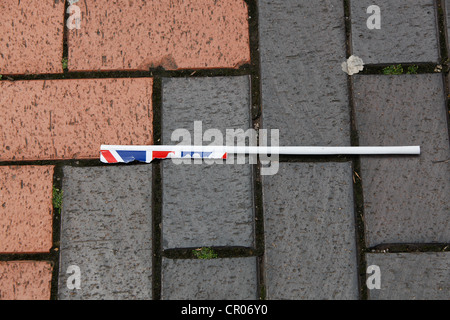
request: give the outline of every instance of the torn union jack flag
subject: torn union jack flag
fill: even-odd
[[[156,159],[226,159],[229,154],[263,155],[365,155],[420,155],[420,146],[369,147],[278,147],[212,146],[185,146],[181,145],[167,146],[125,146],[101,145],[100,160],[105,163],[129,163],[135,161],[149,163]]]
[[[165,159],[169,158],[180,159],[227,159],[227,153],[219,150],[215,151],[203,151],[201,147],[196,149],[187,147],[185,150],[169,150],[174,147],[167,147],[166,150],[140,150],[140,148],[136,148],[135,150],[120,150],[124,147],[119,147],[116,149],[106,148],[102,148],[100,156],[100,160],[104,163],[129,163],[135,161],[149,163],[156,159]]]

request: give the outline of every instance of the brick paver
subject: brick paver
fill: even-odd
[[[280,129],[280,145],[350,145],[350,122],[346,74],[341,71],[341,64],[346,58],[344,18],[343,5],[341,0],[318,1],[300,0],[261,0],[259,4],[261,69],[263,121],[264,127],[268,129]]]
[[[162,300],[254,300],[258,298],[257,289],[257,283],[256,260],[255,256],[247,258],[235,258],[204,260],[177,260],[163,259],[162,284]]]
[[[3,115],[0,120],[0,137],[1,143],[0,160],[30,160],[86,158],[98,158],[101,144],[152,144],[152,78],[140,78],[138,79],[98,79],[0,82],[0,111]]]
[[[367,254],[367,265],[377,265],[380,269],[381,289],[373,289],[369,291],[369,297],[373,300],[450,300],[450,253],[446,252],[440,253],[402,253],[380,254]]]
[[[354,218],[351,163],[281,163],[278,175],[263,177],[265,236],[266,246],[265,265],[267,298],[276,300],[281,299],[301,300],[310,299],[358,299],[355,229]]]
[[[248,8],[244,0],[217,0],[133,1],[123,0],[112,2],[105,0],[98,0],[94,2],[78,3],[82,15],[81,28],[70,30],[68,35],[69,53],[69,70],[75,71],[86,70],[147,70],[152,67],[162,66],[166,69],[225,68],[236,68],[250,61],[248,21]]]
[[[252,170],[250,165],[198,164],[177,165],[168,160],[163,166],[163,248],[175,248],[209,246],[253,246],[253,231]],[[209,129],[219,129],[223,136],[223,145],[225,141],[226,129],[238,129],[247,130],[250,126],[249,77],[236,77],[230,78],[216,77],[203,79],[175,79],[165,80],[163,86],[163,144],[174,144],[171,140],[172,133],[177,129],[185,129],[190,131],[192,142],[196,144],[194,140],[194,121],[202,121],[203,132]]]
[[[12,167],[0,167],[0,253],[30,253],[49,252],[52,246],[52,196],[53,174],[53,166],[14,166]]]
[[[64,3],[64,1],[48,1],[32,0],[28,1],[4,0],[0,4],[0,10],[2,17],[0,20],[0,74],[20,74],[29,73],[33,74],[42,73],[57,73],[63,71],[61,60],[63,56]]]
[[[450,206],[448,199],[450,192],[450,172],[448,162],[436,162],[448,160],[450,156],[446,109],[441,75],[428,75],[374,76],[358,76],[354,78],[354,91],[357,126],[361,145],[421,145],[422,151],[420,157],[411,156],[397,157],[362,157],[361,164],[364,196],[367,245],[372,246],[382,243],[450,242],[449,212]]]
[[[61,244],[61,261],[59,281],[59,299],[152,299],[152,250],[151,167],[147,166],[130,167],[84,168],[65,167],[63,185],[64,193],[62,217]],[[70,265],[77,265],[80,269],[81,290],[69,290],[66,284],[69,276],[66,272]]]
[[[10,261],[8,262],[0,262],[0,300],[49,300],[51,292],[51,279],[53,266],[47,262],[19,261]]]
[[[437,22],[434,5],[434,0],[361,0],[351,1],[352,29],[352,38],[353,54],[360,57],[366,64],[383,63],[426,62],[439,62],[439,48],[437,32]],[[372,30],[367,27],[367,21],[372,14],[367,14],[367,9],[373,5],[377,5],[381,11],[381,28]]]

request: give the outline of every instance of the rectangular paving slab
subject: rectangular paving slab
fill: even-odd
[[[281,163],[279,173],[273,176],[263,176],[263,185],[265,237],[266,254],[265,259],[266,294],[268,299],[278,300],[335,299],[358,299],[358,285],[354,212],[351,163]]]
[[[226,129],[241,129],[245,131],[251,127],[250,110],[250,80],[248,76],[239,76],[237,77],[218,77],[196,78],[167,78],[163,80],[162,140],[162,144],[173,144],[178,142],[178,138],[173,142],[171,138],[174,131],[178,129],[184,129],[188,130],[191,136],[191,144],[201,144],[204,132],[209,129],[217,129],[221,131],[223,138],[223,143],[225,143]],[[198,136],[201,143],[194,142],[194,121],[202,121],[202,131]],[[210,142],[205,141],[203,145],[208,145]]]
[[[312,1],[307,0],[261,0],[259,4],[259,13],[262,95],[263,121],[264,128],[280,130],[280,145],[350,145],[350,111],[348,101],[347,76],[341,69],[341,65],[346,59],[344,7],[341,0]]]
[[[174,260],[163,258],[162,267],[162,291],[161,296],[163,300],[254,300],[258,298],[257,287],[256,257],[249,257],[247,258],[234,258],[203,260],[199,259],[187,260]]]
[[[446,37],[447,35],[447,48],[450,52],[450,44],[449,40],[450,32],[450,0],[444,0],[443,3],[445,11],[445,12],[442,13],[446,16],[446,22],[447,32]]]
[[[443,88],[442,76],[437,74],[421,75],[379,76],[355,76],[354,81],[354,96],[357,126],[361,145],[370,146],[420,145],[423,153],[419,156],[401,156],[361,157],[361,168],[365,207],[366,239],[368,247],[384,243],[450,242],[450,232],[449,216],[450,208],[450,164],[448,160],[450,156],[447,120],[447,110]]]
[[[106,167],[86,168],[64,167],[63,191],[64,189],[62,217],[60,269],[59,280],[59,299],[152,299],[152,218],[151,197],[152,173],[151,166],[121,166],[119,167]],[[66,285],[72,274],[68,272],[70,266],[78,266],[80,273],[80,289],[71,289]]]
[[[0,81],[0,113],[4,116],[0,117],[0,160],[31,160],[99,158],[100,144],[152,144],[152,78],[140,78],[136,79],[102,79],[15,81]]]
[[[435,4],[434,0],[360,0],[351,2],[352,44],[353,54],[361,58],[365,64],[417,62],[439,62],[439,50]],[[372,8],[374,4],[380,9],[380,29],[369,29],[368,24],[372,26],[375,12]],[[369,14],[367,12],[370,6]]]
[[[375,289],[369,290],[369,299],[374,300],[450,300],[450,253],[446,252],[436,253],[421,253],[409,253],[367,254],[366,259],[368,267],[374,265],[379,267],[381,285],[380,289]],[[369,278],[373,273],[368,275]]]
[[[40,253],[49,252],[52,246],[53,224],[52,188],[53,184],[53,166],[0,166],[0,253]]]
[[[253,236],[254,228],[253,223],[252,168],[249,164],[235,165],[199,163],[177,164],[168,159],[163,165],[163,225],[163,248],[177,248],[211,246],[245,246],[250,247],[254,245]],[[171,139],[172,133],[178,129],[186,129],[191,137],[189,144],[201,144],[203,133],[209,129],[217,129],[222,136],[223,141],[217,142],[221,145],[226,142],[226,129],[238,129],[247,130],[250,126],[249,77],[215,77],[213,78],[165,79],[163,83],[163,126],[162,130],[163,144],[175,144]],[[202,121],[202,127],[196,139],[194,132],[194,121]],[[193,141],[199,138],[200,142]]]
[[[62,63],[63,51],[64,11],[64,1],[48,1],[32,0],[28,1],[6,0],[0,1],[0,10],[2,17],[0,20],[0,74],[27,74],[50,73],[58,73],[63,71]]]
[[[252,173],[250,165],[223,165],[191,164],[175,165],[168,160],[163,166],[163,249],[174,248],[182,248],[212,246],[240,246],[253,247],[254,239],[252,188]]]
[[[49,262],[43,261],[11,261],[3,262],[0,262],[0,300],[49,300],[51,296],[51,285],[53,265]]]
[[[250,62],[248,8],[245,0],[186,0],[164,1],[155,0],[143,1],[123,0],[115,1],[113,5],[107,0],[77,2],[81,15],[80,29],[68,30],[69,70],[73,71],[102,70],[147,70],[151,68],[162,67],[169,70],[207,68],[235,68]]]

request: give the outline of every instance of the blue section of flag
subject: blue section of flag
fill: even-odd
[[[187,156],[190,156],[191,158],[196,154],[197,154],[202,158],[209,158],[207,157],[211,156],[212,152],[186,152],[182,151],[181,154],[181,158],[183,158]]]
[[[183,158],[187,156],[193,157],[192,156],[196,153],[194,152],[186,152],[182,151],[181,153],[181,157]]]
[[[146,162],[146,151],[116,151],[125,163],[129,163],[135,161]]]

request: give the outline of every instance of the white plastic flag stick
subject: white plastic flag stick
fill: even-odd
[[[201,146],[185,145],[159,146],[160,145],[137,146],[102,145],[100,157],[102,162],[107,163],[128,163],[133,161],[137,161],[149,163],[156,159],[165,159],[167,158],[180,159],[190,158],[195,159],[226,159],[228,154],[265,155],[326,155],[420,155],[420,146],[364,147],[320,147],[298,146],[270,147],[240,146]]]

